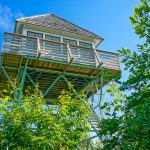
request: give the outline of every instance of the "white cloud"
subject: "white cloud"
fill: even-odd
[[[3,30],[10,30],[8,31],[13,30],[14,24],[14,20],[17,18],[23,17],[23,14],[19,11],[15,13],[13,13],[11,9],[7,6],[4,6],[0,4],[0,29]]]

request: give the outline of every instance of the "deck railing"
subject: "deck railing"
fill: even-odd
[[[98,50],[76,46],[68,44],[51,41],[46,39],[42,39],[31,37],[26,36],[18,34],[10,33],[5,33],[3,43],[3,52],[6,53],[13,53],[13,54],[29,56],[34,57],[46,59],[59,61],[67,63],[71,63],[74,64],[91,66],[96,68],[102,66],[109,69],[119,70],[120,68],[119,63],[119,59],[118,54],[105,51]]]

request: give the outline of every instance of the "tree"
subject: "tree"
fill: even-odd
[[[22,103],[18,105],[17,100],[18,102],[18,97],[14,96],[19,88],[15,82],[12,90],[12,86],[8,85],[8,90],[4,89],[1,94],[0,105],[1,122],[0,123],[0,149],[2,150],[7,148],[10,149],[35,149],[56,150],[59,146],[63,148],[67,147],[70,149],[74,149],[79,141],[82,135],[86,133],[90,130],[89,117],[88,104],[84,97],[86,97],[82,94],[80,95],[76,95],[76,91],[73,90],[71,85],[69,85],[69,90],[67,91],[64,90],[59,98],[59,103],[56,107],[55,105],[51,106],[46,105],[46,101],[43,97],[43,94],[37,91],[37,88],[33,89],[30,87],[22,94],[20,98]]]
[[[150,98],[149,100],[150,92],[150,11],[149,0],[141,0],[141,5],[134,8],[134,15],[130,19],[136,34],[138,35],[141,40],[142,44],[137,44],[137,51],[132,51],[128,49],[122,48],[119,52],[122,58],[122,62],[125,66],[125,70],[129,70],[130,74],[127,80],[128,81],[120,82],[121,85],[119,89],[113,84],[110,89],[109,87],[108,91],[114,99],[110,103],[106,103],[101,107],[105,112],[108,118],[103,119],[100,125],[101,129],[99,134],[103,137],[102,141],[104,145],[104,149],[111,149],[115,148],[122,149],[150,149],[150,107]],[[124,95],[121,93],[124,92]]]

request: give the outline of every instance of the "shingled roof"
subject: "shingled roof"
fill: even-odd
[[[98,38],[102,39],[102,38],[95,34],[72,23],[64,19],[54,15],[55,14],[45,14],[43,15],[38,15],[29,17],[25,17],[17,19],[17,21],[22,22],[24,22],[30,24],[37,25],[45,27],[47,27],[60,30],[69,32],[77,34],[79,34],[91,37]]]

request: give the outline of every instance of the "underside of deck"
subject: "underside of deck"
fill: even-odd
[[[85,88],[92,83],[95,79],[100,77],[102,68],[97,69],[93,67],[86,66],[70,65],[60,62],[49,61],[33,58],[26,57],[24,56],[7,53],[3,53],[2,52],[1,57],[0,84],[0,91],[6,88],[7,88],[7,84],[9,83],[9,79],[12,80],[17,78],[17,81],[21,80],[21,77],[25,68],[25,66],[27,67],[25,80],[24,83],[24,90],[29,86],[33,87],[37,84],[39,85],[39,89],[44,95],[47,100],[52,102],[53,101],[57,100],[57,97],[62,93],[60,92],[64,89],[68,89],[68,87],[67,83],[69,83],[69,82],[73,85],[77,92],[79,92]],[[90,88],[92,87],[88,88],[89,96],[92,92],[96,91],[96,88]],[[119,71],[113,70],[108,70],[112,73],[116,74]],[[105,80],[104,79],[103,86],[107,83],[110,82]],[[99,89],[100,87],[100,80],[99,82],[98,87]]]

